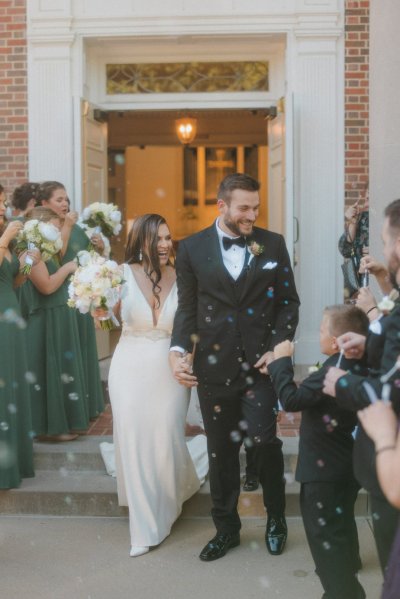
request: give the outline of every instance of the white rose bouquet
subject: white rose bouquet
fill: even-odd
[[[85,208],[78,222],[79,225],[85,230],[89,237],[95,232],[100,233],[108,239],[116,235],[118,235],[122,228],[121,221],[121,213],[116,205],[102,202],[94,202]]]
[[[103,330],[110,330],[116,326],[120,325],[112,310],[112,308],[120,301],[124,281],[121,267],[114,261],[105,259],[94,252],[80,251],[77,256],[79,265],[72,277],[68,289],[69,297],[68,306],[78,309],[81,314],[93,313],[97,310],[105,311],[105,315],[99,317],[100,325]]]
[[[16,241],[17,241],[15,249],[18,254],[31,250],[37,249],[40,251],[42,260],[46,262],[61,251],[63,243],[60,230],[53,224],[40,221],[36,219],[32,219],[27,221],[18,235]],[[31,257],[27,255],[24,266],[19,270],[23,275],[29,275],[32,269],[33,261]]]

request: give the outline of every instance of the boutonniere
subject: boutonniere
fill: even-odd
[[[322,366],[322,365],[319,361],[314,365],[310,366],[308,369],[308,373],[311,374],[318,371]]]
[[[383,297],[381,301],[377,304],[378,309],[385,315],[387,315],[392,311],[395,306],[395,303],[392,298],[392,292],[388,295]]]
[[[255,241],[253,240],[248,244],[248,248],[251,254],[255,255],[253,256],[258,256],[262,254],[264,252],[265,248],[263,245],[259,244]]]

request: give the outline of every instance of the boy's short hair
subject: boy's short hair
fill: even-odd
[[[351,304],[340,304],[326,307],[324,312],[329,318],[329,328],[330,332],[334,337],[338,337],[343,334],[348,332],[352,332],[367,336],[369,325],[369,319],[363,310]]]

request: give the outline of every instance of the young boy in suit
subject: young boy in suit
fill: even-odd
[[[284,409],[288,412],[302,411],[296,480],[301,483],[300,506],[308,542],[324,592],[323,599],[363,599],[366,595],[355,574],[361,567],[357,531],[354,515],[354,506],[359,487],[354,477],[352,468],[353,432],[357,419],[355,412],[339,408],[333,398],[322,393],[323,381],[328,368],[339,364],[341,368],[362,374],[365,368],[358,360],[348,358],[340,353],[335,339],[349,330],[366,336],[369,323],[367,316],[357,307],[350,305],[338,305],[325,308],[320,328],[320,351],[329,358],[297,387],[294,381],[292,358],[294,346],[292,342],[285,341],[275,346],[273,360],[268,365],[268,371],[277,394]]]

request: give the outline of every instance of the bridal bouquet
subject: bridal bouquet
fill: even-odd
[[[70,307],[78,309],[80,313],[85,314],[89,312],[93,314],[97,311],[101,311],[104,315],[98,317],[100,323],[100,327],[104,330],[110,330],[116,326],[120,325],[112,310],[114,306],[118,303],[121,297],[122,286],[124,282],[122,270],[115,261],[105,259],[94,252],[80,251],[77,256],[79,265],[72,277],[68,289],[69,298],[68,303]]]
[[[121,221],[121,213],[116,205],[102,202],[94,202],[85,208],[78,222],[79,225],[85,230],[89,237],[91,237],[93,233],[100,233],[108,239],[115,235],[118,235],[122,228]]]
[[[57,227],[50,223],[43,222],[36,219],[32,219],[27,221],[22,229],[17,236],[16,251],[19,254],[29,250],[39,249],[42,260],[45,262],[49,260],[61,250],[63,244],[60,231]],[[33,261],[31,257],[27,256],[25,260],[25,264],[21,267],[20,272],[25,275],[29,275],[32,269]]]

